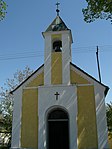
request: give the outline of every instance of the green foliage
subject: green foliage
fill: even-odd
[[[86,0],[87,4],[88,4],[87,7],[88,8],[82,9],[82,11],[84,16],[84,20],[88,23],[95,21],[95,20],[101,18],[99,19],[103,19],[110,20],[112,23],[112,0]]]
[[[0,1],[0,21],[3,20],[6,14],[6,12],[7,6],[5,1],[1,0]]]
[[[8,147],[9,147],[11,143],[11,139],[12,123],[12,119],[13,103],[13,96],[9,93],[13,90],[33,72],[27,65],[23,71],[19,70],[18,70],[14,73],[13,78],[9,79],[7,79],[5,85],[4,83],[4,87],[1,87],[0,94],[0,98],[2,98],[2,100],[0,104],[0,138],[3,138],[0,141],[0,148],[1,146]]]
[[[107,123],[109,135],[110,138],[112,138],[112,102],[109,103],[111,104],[107,104],[106,112],[107,118]]]

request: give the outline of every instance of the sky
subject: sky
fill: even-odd
[[[57,1],[55,0],[50,1],[46,0],[40,0],[42,1],[36,0],[6,0],[8,7],[6,16],[4,20],[0,24],[0,87],[4,86],[4,84],[7,78],[12,78],[14,73],[18,70],[23,70],[28,65],[31,69],[36,70],[40,65],[44,63],[44,39],[42,34],[51,23],[56,16],[56,7],[55,5]],[[60,0],[60,15],[63,20],[69,29],[71,29],[73,38],[72,51],[72,62],[95,78],[99,80],[98,75],[96,59],[96,46],[99,46],[99,58],[100,62],[102,83],[110,87],[110,89],[106,98],[106,103],[110,103],[112,100],[112,41],[112,25],[109,21],[103,20],[96,20],[95,22],[88,24],[83,19],[82,8],[85,8],[87,4],[85,0],[76,0],[64,1]]]

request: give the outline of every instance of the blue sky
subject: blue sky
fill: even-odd
[[[38,68],[44,61],[44,40],[42,34],[54,19],[56,16],[55,10],[55,6],[56,0],[48,1],[43,0],[39,1],[35,0],[6,0],[8,5],[6,18],[0,23],[0,70],[1,68],[0,75],[0,86],[4,86],[3,85],[7,78],[11,78],[17,69],[24,69],[26,65],[27,65],[34,70]],[[95,51],[96,53],[96,46],[99,46],[99,52],[100,64],[101,68],[102,82],[106,85],[110,87],[110,90],[106,99],[106,103],[112,101],[112,92],[111,88],[112,88],[112,24],[108,21],[102,20],[98,20],[90,24],[85,23],[83,20],[82,8],[86,6],[85,0],[81,1],[77,0],[64,1],[60,0],[61,5],[60,6],[60,15],[66,24],[72,31],[73,38],[74,42],[72,46],[72,60],[75,64],[88,73],[97,79],[98,77]]]

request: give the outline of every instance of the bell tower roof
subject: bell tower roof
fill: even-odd
[[[70,30],[68,28],[64,22],[61,18],[61,17],[57,15],[56,17],[46,30],[45,32],[56,31],[63,31]]]
[[[56,4],[57,9],[56,7],[56,11],[57,15],[56,17],[46,30],[45,32],[56,31],[64,31],[69,30],[65,23],[64,22],[61,18],[59,14],[60,12],[59,7],[60,3],[58,1]]]

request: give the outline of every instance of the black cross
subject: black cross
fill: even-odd
[[[57,91],[54,95],[56,96],[56,100],[58,100],[58,96],[60,95]]]
[[[59,11],[60,13],[59,7],[60,3],[58,1],[56,4],[57,7],[56,12],[57,12],[57,16],[59,16]]]
[[[56,3],[57,8],[58,10],[60,3],[59,2]]]

